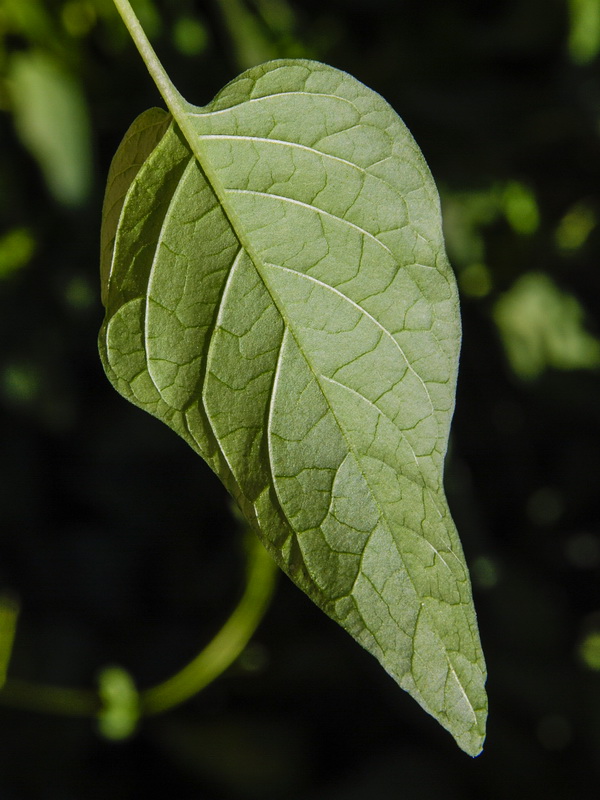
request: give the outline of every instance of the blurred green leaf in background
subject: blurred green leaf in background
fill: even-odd
[[[502,337],[510,363],[516,374],[524,378],[536,378],[548,367],[565,370],[576,369],[592,369],[600,366],[600,341],[586,331],[583,325],[583,310],[575,298],[560,290],[547,275],[532,272],[522,275],[512,288],[497,300],[494,311],[494,316]]]
[[[585,64],[595,59],[600,49],[600,0],[569,0],[570,24],[570,29],[568,41],[569,52],[573,61],[578,64]]]
[[[0,279],[5,279],[26,266],[30,261],[35,251],[35,241],[31,231],[23,227],[18,228],[13,228],[0,237]]]
[[[37,161],[43,173],[50,192],[61,202],[69,206],[79,205],[88,197],[92,178],[90,123],[85,100],[80,87],[74,77],[64,70],[50,55],[38,50],[13,54],[9,64],[8,81],[16,129],[23,143]]]

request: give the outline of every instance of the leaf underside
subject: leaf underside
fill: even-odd
[[[111,165],[103,213],[101,272],[106,318],[100,334],[100,352],[110,382],[129,400],[167,423],[197,451],[220,477],[277,563],[319,606],[380,660],[385,669],[474,756],[482,749],[486,718],[485,672],[466,565],[444,495],[442,471],[454,401],[460,334],[458,302],[454,279],[445,256],[437,192],[422,155],[400,118],[382,98],[345,73],[311,61],[276,61],[251,69],[226,86],[207,107],[184,106],[186,125],[177,125],[168,113],[154,108],[135,119]]]

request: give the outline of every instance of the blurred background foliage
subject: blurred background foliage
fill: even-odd
[[[132,798],[154,794],[182,799],[384,800],[398,798],[596,798],[600,781],[600,529],[598,504],[600,425],[600,195],[600,0],[138,0],[134,5],[173,80],[187,98],[201,105],[241,69],[273,57],[314,57],[350,72],[387,98],[413,131],[440,186],[447,243],[462,297],[464,336],[457,406],[447,470],[449,497],[472,571],[476,603],[489,667],[490,721],[486,751],[473,762],[351,640],[282,577],[267,616],[251,644],[224,675],[184,706],[145,722],[133,737],[119,743],[105,740],[93,720],[0,706],[0,798]],[[222,489],[198,458],[157,422],[120,400],[103,377],[95,348],[101,313],[97,272],[99,228],[104,178],[120,138],[137,113],[161,101],[109,0],[0,0],[0,591],[0,680],[15,636],[9,676],[51,685],[92,690],[105,666],[119,664],[111,687],[129,697],[128,675],[142,688],[163,680],[186,664],[219,628],[243,591],[243,544]],[[15,634],[12,613],[17,598],[22,608]]]

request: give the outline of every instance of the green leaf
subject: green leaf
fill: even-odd
[[[513,286],[499,297],[493,309],[493,316],[500,333],[508,359],[515,373],[524,380],[536,379],[548,368],[568,370],[579,369],[597,369],[600,365],[600,341],[584,328],[585,316],[584,310],[576,298],[560,289],[547,274],[535,272],[527,272],[520,276]]]
[[[106,318],[99,338],[107,376],[124,396],[170,425],[212,466],[278,564],[319,606],[380,660],[385,669],[474,756],[482,749],[486,715],[485,672],[466,565],[444,495],[442,472],[454,400],[460,333],[457,291],[444,251],[437,191],[420,151],[399,117],[382,98],[345,73],[311,61],[275,61],[249,70],[225,87],[207,107],[194,107],[163,85],[173,116],[154,108],[136,119],[114,158],[109,177],[104,210],[102,274]]]
[[[50,190],[56,199],[68,206],[76,206],[84,202],[90,192],[92,168],[91,135],[89,117],[84,95],[75,77],[64,70],[61,64],[41,50],[34,49],[26,52],[17,52],[10,58],[8,80],[16,130],[23,143],[38,162]]]

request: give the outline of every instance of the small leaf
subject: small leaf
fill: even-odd
[[[482,747],[486,717],[485,672],[466,565],[442,487],[442,470],[454,400],[460,333],[457,291],[444,251],[437,192],[424,159],[402,121],[382,98],[345,73],[311,61],[276,61],[251,69],[226,86],[208,106],[199,109],[174,96],[169,105],[178,122],[156,108],[137,118],[116,154],[109,177],[104,210],[102,273],[106,316],[99,340],[107,376],[124,396],[169,424],[213,467],[279,566],[325,611],[377,657],[388,672],[474,756]]]

